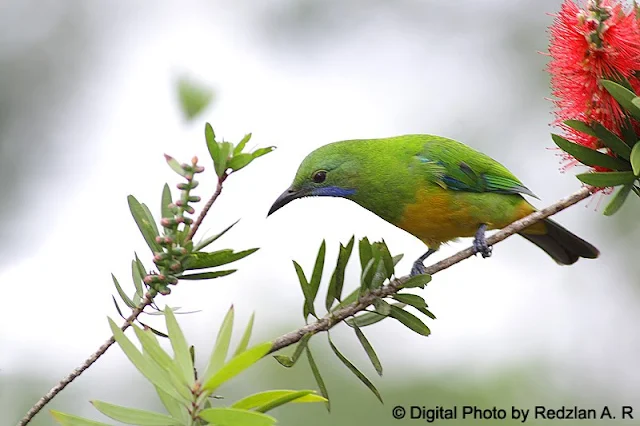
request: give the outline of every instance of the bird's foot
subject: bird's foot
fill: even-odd
[[[411,269],[410,275],[411,277],[424,274],[426,272],[426,268],[423,263],[420,259],[419,259],[414,262],[414,263]]]
[[[486,224],[481,224],[476,233],[473,243],[473,247],[476,254],[479,253],[481,254],[483,258],[487,258],[491,256],[492,252],[492,247],[488,245],[486,240],[485,233],[487,228]]]

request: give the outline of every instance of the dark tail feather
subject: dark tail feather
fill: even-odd
[[[593,259],[598,257],[599,251],[592,245],[566,229],[551,219],[543,220],[547,229],[547,234],[541,235],[519,233],[522,236],[539,247],[552,257],[558,264],[565,265],[570,265],[576,262],[580,257]]]

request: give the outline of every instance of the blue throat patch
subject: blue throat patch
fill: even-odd
[[[321,196],[342,197],[346,197],[355,193],[357,191],[354,189],[346,189],[335,186],[331,186],[329,187],[323,187],[314,189],[310,192],[312,196]]]

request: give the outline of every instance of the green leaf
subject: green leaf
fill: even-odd
[[[123,331],[109,318],[109,324],[115,340],[129,359],[134,365],[151,383],[160,388],[169,395],[180,401],[189,402],[188,400],[185,400],[173,386],[162,370],[143,356],[142,354],[125,335]]]
[[[199,252],[190,254],[183,263],[186,270],[204,269],[223,265],[234,262],[252,254],[259,249],[257,248],[254,248],[245,250],[235,253],[230,249],[226,249],[213,252]]]
[[[179,175],[183,177],[184,177],[188,174],[186,172],[180,163],[174,158],[166,154],[165,155],[165,159],[167,163],[172,170]]]
[[[220,426],[270,426],[276,423],[276,419],[272,417],[262,413],[233,408],[208,408],[200,412],[199,417],[213,425]]]
[[[380,251],[375,256],[377,264],[376,270],[371,279],[370,286],[371,289],[380,288],[384,282],[390,274],[387,271],[386,266],[383,261],[383,255]]]
[[[597,137],[596,133],[588,124],[578,120],[565,120],[563,123],[569,127],[586,134],[592,136]]]
[[[144,426],[168,426],[172,425],[179,426],[183,425],[181,421],[165,414],[119,406],[100,401],[95,400],[91,402],[95,408],[103,414],[117,421],[128,424]]]
[[[173,203],[171,191],[169,185],[165,183],[162,193],[161,202],[161,214],[163,218],[174,218],[174,213],[168,206]]]
[[[176,377],[186,386],[190,381],[183,379],[181,372],[174,361],[160,346],[150,329],[146,332],[136,325],[132,323],[132,327],[145,352],[162,370],[175,373]]]
[[[435,321],[436,317],[434,314],[424,307],[416,307],[417,310]]]
[[[416,275],[411,277],[401,285],[402,288],[413,288],[417,287],[422,288],[431,281],[432,278],[431,275],[425,274]]]
[[[203,384],[203,389],[208,391],[213,392],[222,384],[232,378],[260,360],[262,358],[270,351],[273,345],[271,342],[267,342],[257,345],[238,355],[233,358],[208,380]]]
[[[603,86],[614,98],[618,103],[636,119],[640,119],[640,108],[634,104],[633,100],[636,98],[636,95],[631,91],[621,85],[609,80],[602,80],[600,81]]]
[[[309,340],[313,335],[313,333],[307,333],[302,337],[297,346],[292,356],[290,357],[283,355],[275,355],[274,357],[278,363],[287,368],[292,367],[296,363],[300,356],[307,346]]]
[[[126,319],[126,318],[123,314],[114,296],[112,294],[112,299],[116,308],[117,311],[120,316],[124,319]]]
[[[252,162],[254,158],[251,154],[247,153],[242,153],[234,155],[229,161],[228,164],[228,168],[232,169],[233,171],[237,171],[245,167]]]
[[[173,349],[175,360],[182,373],[183,377],[189,385],[194,384],[194,366],[190,354],[188,344],[172,310],[169,306],[166,306],[164,311],[167,329],[170,341]]]
[[[628,160],[630,155],[631,151],[630,147],[621,139],[615,134],[601,124],[595,121],[594,126],[594,130],[598,138],[608,147],[615,153],[620,157]]]
[[[556,134],[552,134],[552,138],[556,145],[582,163],[588,166],[599,166],[614,170],[629,170],[630,168],[628,163],[608,155],[572,142]]]
[[[621,132],[624,140],[627,145],[631,147],[635,144],[638,139],[635,133],[631,119],[627,116],[624,117],[624,122],[621,126]]]
[[[388,303],[384,300],[380,298],[376,298],[373,302],[373,305],[377,313],[381,314],[382,315],[389,315],[391,309],[389,303]]]
[[[214,161],[214,167],[218,176],[221,177],[225,172],[228,167],[228,160],[233,148],[232,144],[228,142],[218,142],[219,147],[219,151],[218,156]]]
[[[169,412],[171,416],[177,419],[181,419],[183,424],[187,424],[190,418],[185,406],[181,404],[161,389],[155,386],[155,389],[165,409]]]
[[[138,201],[133,195],[129,195],[127,198],[130,210],[133,217],[146,242],[153,252],[160,252],[162,249],[155,240],[158,233],[154,231],[155,224],[152,217],[151,219],[147,214],[147,210]]]
[[[331,339],[328,334],[328,341],[330,346],[334,353],[343,364],[366,386],[371,390],[381,403],[384,403],[381,396],[377,389],[369,379],[361,372],[345,357],[344,357],[333,343]]]
[[[311,295],[311,305],[315,300],[320,284],[324,267],[326,249],[326,245],[325,240],[323,240],[319,249],[314,266],[311,278],[309,282],[309,286]]]
[[[251,133],[247,133],[234,149],[233,154],[236,155],[241,154],[244,149],[248,141],[251,139],[252,135]]]
[[[334,307],[333,306],[332,312],[333,312],[346,306],[349,305],[357,300],[359,296],[360,288],[357,288],[346,297],[338,304]]]
[[[325,402],[327,401],[325,398],[315,394],[314,390],[304,390],[300,391],[286,390],[272,390],[254,394],[244,398],[234,403],[231,407],[241,409],[255,409],[259,412],[264,412],[289,402],[298,403]]]
[[[236,356],[243,352],[247,349],[250,339],[253,327],[255,317],[255,313],[252,314],[247,325],[239,343],[238,344],[236,349],[233,356]]]
[[[178,80],[177,87],[179,100],[182,111],[186,119],[190,120],[202,112],[209,104],[213,97],[213,90],[204,84],[196,81],[190,78],[183,77]]]
[[[332,275],[327,293],[325,304],[326,309],[330,310],[334,300],[340,300],[344,283],[344,277],[347,263],[351,255],[355,239],[353,235],[346,247],[341,244],[335,270]]]
[[[313,296],[312,291],[303,271],[302,267],[295,261],[293,261],[294,267],[305,299],[303,307],[303,314],[305,321],[309,314],[311,314],[315,317],[316,316],[314,307],[313,302],[314,297]]]
[[[633,148],[630,155],[630,160],[634,174],[637,176],[640,176],[640,143],[636,143],[633,147]]]
[[[241,220],[239,219],[238,219],[218,234],[204,239],[197,244],[195,245],[194,249],[195,251],[199,251],[211,244],[221,237]]]
[[[402,309],[392,305],[391,308],[390,316],[400,322],[407,327],[419,334],[425,336],[429,336],[430,332],[429,328],[418,318],[414,315]]]
[[[224,270],[208,272],[183,275],[177,276],[181,280],[201,280],[212,279],[229,275],[237,271],[236,268],[232,270]]]
[[[369,263],[373,256],[372,251],[371,245],[367,237],[365,237],[359,241],[359,253],[361,266],[361,270],[365,271],[364,270]]]
[[[611,216],[619,210],[626,200],[633,186],[633,182],[625,185],[619,189],[613,197],[613,198],[610,202],[606,207],[603,214],[607,216]]]
[[[385,279],[390,279],[395,272],[394,268],[395,266],[394,262],[387,245],[383,239],[379,245],[379,249],[386,273]]]
[[[631,170],[624,172],[589,172],[576,175],[579,180],[589,185],[597,187],[611,187],[624,184],[632,183],[636,178]]]
[[[365,313],[357,315],[352,318],[345,320],[348,325],[352,327],[365,327],[376,323],[381,321],[387,317],[387,315],[384,315],[377,312],[365,312]]]
[[[375,351],[370,343],[359,327],[354,325],[354,330],[358,339],[363,347],[369,358],[371,362],[379,376],[382,376],[383,370],[381,363]]]
[[[260,148],[252,152],[252,155],[254,159],[258,158],[271,152],[276,148],[275,146],[272,146],[268,147]]]
[[[135,260],[133,260],[131,265],[132,273],[132,278],[136,291],[133,298],[133,303],[137,306],[140,302],[144,294],[142,278],[137,264]]]
[[[367,289],[372,288],[372,279],[377,268],[379,263],[380,259],[379,257],[372,257],[368,262],[362,272],[360,280],[360,292],[361,296]]]
[[[395,300],[417,308],[423,308],[427,307],[426,301],[420,296],[412,294],[396,294],[392,296]]]
[[[400,255],[393,256],[393,259],[392,257],[394,267],[401,261],[404,256],[403,254],[398,254]]]
[[[112,278],[113,281],[117,291],[123,301],[128,307],[132,309],[136,307],[134,303],[126,294],[122,289],[119,283],[116,278],[113,274],[111,274]]]
[[[214,131],[212,127],[209,123],[205,123],[205,137],[207,145],[208,150],[211,158],[215,165],[216,160],[220,154],[220,147],[215,139],[215,135]]]
[[[52,415],[58,424],[65,426],[112,426],[105,423],[83,418],[76,416],[64,413],[54,410],[50,410],[51,415]]]
[[[330,402],[326,386],[311,352],[310,348],[307,346],[305,346],[307,357],[310,367],[315,379],[322,396],[326,399],[326,404],[327,411],[330,411]]]
[[[233,329],[234,317],[234,309],[232,304],[225,316],[218,332],[217,338],[204,375],[202,380],[206,382],[224,366],[227,356]]]

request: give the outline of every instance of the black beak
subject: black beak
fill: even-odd
[[[271,207],[269,211],[267,216],[271,215],[276,211],[290,202],[296,199],[306,196],[308,192],[304,190],[297,190],[289,188],[278,197]]]

